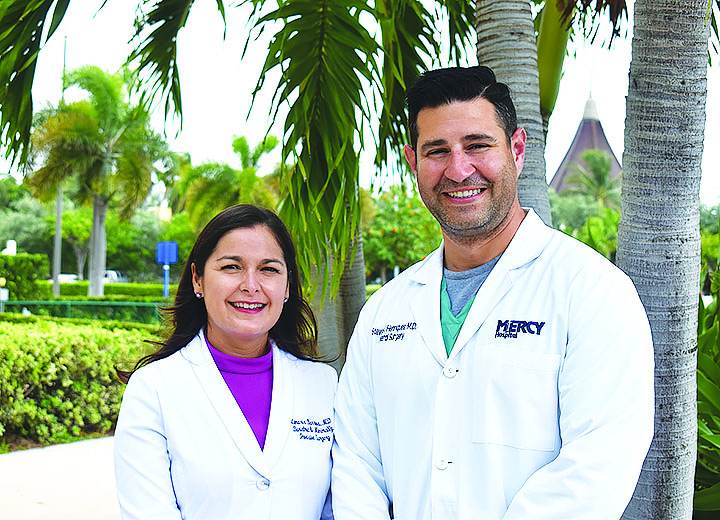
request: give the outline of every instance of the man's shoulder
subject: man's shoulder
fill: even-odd
[[[584,281],[588,284],[609,291],[616,292],[622,287],[626,286],[634,290],[634,286],[627,275],[609,259],[588,245],[571,236],[557,230],[552,230],[553,236],[542,256],[547,264],[547,268],[556,276],[565,276],[570,284],[572,280],[579,282]],[[581,287],[586,284],[580,283]]]

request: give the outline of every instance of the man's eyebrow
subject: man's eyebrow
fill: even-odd
[[[429,141],[422,144],[421,148],[421,152],[426,150],[433,147],[447,145],[447,140],[443,139],[437,139],[435,140]]]

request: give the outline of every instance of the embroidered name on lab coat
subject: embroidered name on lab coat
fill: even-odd
[[[333,441],[334,430],[331,418],[329,417],[324,419],[314,420],[309,418],[297,419],[291,419],[292,431],[298,434],[301,440],[316,441],[321,443]]]
[[[371,335],[375,336],[379,336],[379,342],[390,341],[397,341],[402,340],[405,336],[406,331],[416,330],[417,326],[416,322],[407,322],[409,323],[395,324],[389,324],[383,328],[372,328]]]
[[[519,334],[523,334],[540,335],[545,322],[514,320],[498,320],[495,336],[497,338],[517,338]]]

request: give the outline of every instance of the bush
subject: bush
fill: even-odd
[[[35,300],[48,298],[51,293],[46,283],[38,283],[38,280],[43,280],[48,277],[49,268],[46,255],[19,254],[14,256],[6,255],[0,255],[0,275],[6,279],[6,287],[9,291],[11,300]]]
[[[81,302],[75,302],[75,298],[65,304],[58,300],[33,303],[20,303],[6,302],[6,308],[18,312],[20,308],[34,315],[51,317],[82,318],[100,320],[113,320],[125,322],[131,322],[153,324],[159,323],[161,313],[160,308],[169,305],[164,302],[145,302],[107,301],[100,299],[95,301],[88,299]]]
[[[99,325],[81,325],[36,319],[24,324],[19,319],[3,322],[0,331],[0,404],[0,439],[18,436],[43,444],[63,442],[94,433],[106,434],[114,428],[124,387],[115,377],[114,364],[130,365],[148,349],[142,341],[151,337],[145,330],[134,328],[109,328]]]
[[[116,284],[108,283],[104,285],[104,292],[105,296],[124,296],[131,297],[132,301],[144,301],[137,298],[153,298],[157,301],[164,301],[163,294],[163,284],[151,283],[144,284],[130,283],[118,283]],[[79,282],[60,284],[60,296],[76,296],[87,297],[88,287],[89,282],[85,281]],[[174,295],[177,289],[177,285],[169,285],[170,301],[174,300]]]
[[[701,298],[699,304],[698,329],[698,353],[697,374],[698,396],[698,444],[697,448],[698,454],[695,475],[694,517],[698,520],[709,518],[717,518],[717,511],[720,511],[720,309],[718,299],[720,295],[720,272],[716,271],[711,275],[712,281],[711,287],[712,301],[705,307]]]

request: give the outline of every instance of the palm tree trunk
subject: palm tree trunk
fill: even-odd
[[[316,317],[318,329],[318,354],[321,359],[326,360],[333,360],[338,354],[338,332],[337,327],[335,302],[330,297],[330,289],[331,277],[328,277],[327,285],[323,294],[322,287],[317,287],[312,299],[311,306]],[[317,269],[313,266],[311,276],[314,281],[319,279],[320,275]]]
[[[53,266],[52,270],[53,282],[53,287],[52,291],[54,296],[56,297],[60,296],[60,287],[59,276],[61,269],[62,232],[62,216],[63,192],[60,184],[58,188],[56,200],[56,207],[55,230],[53,246]]]
[[[550,208],[548,199],[544,152],[545,142],[540,106],[536,43],[530,4],[527,0],[476,0],[477,51],[478,63],[492,68],[498,79],[509,85],[517,112],[519,125],[525,128],[528,135],[524,167],[518,183],[518,191],[521,205],[533,208],[546,224],[551,224]]]
[[[90,255],[88,296],[104,296],[103,278],[106,265],[106,234],[105,227],[106,215],[109,202],[105,200],[99,195],[95,194],[93,198],[93,221],[90,242]]]
[[[655,435],[632,500],[624,514],[623,519],[688,519],[692,517],[694,471],[696,460],[697,430],[696,387],[697,306],[700,281],[699,197],[705,119],[708,29],[704,24],[706,0],[636,0],[626,117],[622,185],[622,216],[619,229],[617,263],[634,281],[650,320],[655,351],[655,384],[656,400]]]
[[[338,337],[338,350],[339,358],[332,364],[339,373],[344,365],[347,347],[357,321],[360,311],[366,300],[365,266],[364,261],[362,237],[361,231],[359,231],[356,239],[357,249],[353,258],[347,256],[344,269],[341,278],[336,301],[336,314]]]

